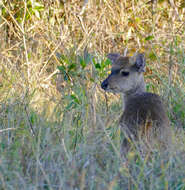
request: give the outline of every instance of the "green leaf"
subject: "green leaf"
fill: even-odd
[[[155,53],[151,52],[149,55],[149,58],[153,61],[157,60],[157,57]]]
[[[83,69],[85,68],[87,64],[86,64],[85,60],[81,57],[79,57],[80,61],[80,65],[81,65]]]
[[[59,71],[66,72],[66,70],[65,66],[57,66],[57,67]]]
[[[64,79],[65,81],[69,80],[69,77],[66,70],[66,67],[62,65],[63,66],[57,66],[58,70],[64,75]]]
[[[145,39],[145,41],[149,41],[154,39],[154,36],[147,36]]]
[[[69,71],[75,69],[76,68],[76,64],[73,63],[68,66]]]
[[[80,102],[77,97],[76,97],[74,94],[70,96],[73,101],[78,104],[80,104]]]
[[[107,58],[105,62],[104,62],[106,66],[111,65],[111,61],[108,59]]]
[[[96,63],[95,66],[96,69],[101,69],[101,65],[98,63]]]

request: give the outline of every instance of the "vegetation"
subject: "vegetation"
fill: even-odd
[[[123,189],[136,190],[149,189],[162,190],[166,189],[181,190],[185,189],[185,74],[185,5],[184,0],[169,1],[165,0],[153,1],[135,0],[131,1],[105,0],[87,0],[83,1],[75,0],[66,1],[2,0],[0,4],[0,100],[0,190],[10,189],[77,190],[89,189],[94,190],[104,189],[115,190]],[[136,148],[126,156],[128,161],[121,157],[119,152],[121,136],[118,124],[122,105],[119,99],[119,95],[105,94],[100,87],[100,82],[106,77],[110,67],[110,62],[105,55],[110,52],[122,52],[128,47],[128,54],[132,55],[135,51],[145,52],[147,63],[147,69],[145,76],[147,83],[147,90],[161,95],[166,102],[173,135],[173,146],[171,152],[167,155],[161,155],[157,150],[150,158],[141,156]]]

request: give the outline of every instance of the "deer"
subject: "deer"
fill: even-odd
[[[122,114],[119,123],[120,127],[123,132],[124,136],[123,142],[121,144],[121,154],[128,153],[132,146],[132,142],[137,142],[140,146],[142,143],[143,150],[151,153],[157,147],[163,151],[169,148],[171,138],[170,123],[167,114],[166,110],[165,105],[159,95],[150,92],[146,92],[146,86],[143,74],[145,70],[146,63],[144,54],[140,53],[136,53],[132,56],[127,56],[121,55],[117,53],[110,53],[107,57],[112,63],[111,73],[108,76],[101,84],[101,88],[106,92],[121,93],[123,98],[123,105]]]

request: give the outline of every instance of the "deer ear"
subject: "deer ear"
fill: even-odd
[[[120,54],[116,53],[111,53],[107,55],[108,59],[110,59],[113,65],[115,63],[118,58],[119,56],[120,58]]]
[[[146,66],[145,58],[144,54],[137,54],[135,58],[135,63],[134,64],[136,67],[139,73],[140,72],[145,72],[145,64]]]

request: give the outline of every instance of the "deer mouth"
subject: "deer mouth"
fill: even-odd
[[[114,93],[120,93],[120,92],[119,88],[115,87],[114,88],[110,87],[109,83],[107,79],[106,79],[101,83],[101,87],[104,91]]]
[[[112,88],[108,87],[104,90],[107,92],[114,93],[115,94],[120,93],[120,90],[117,88]]]

